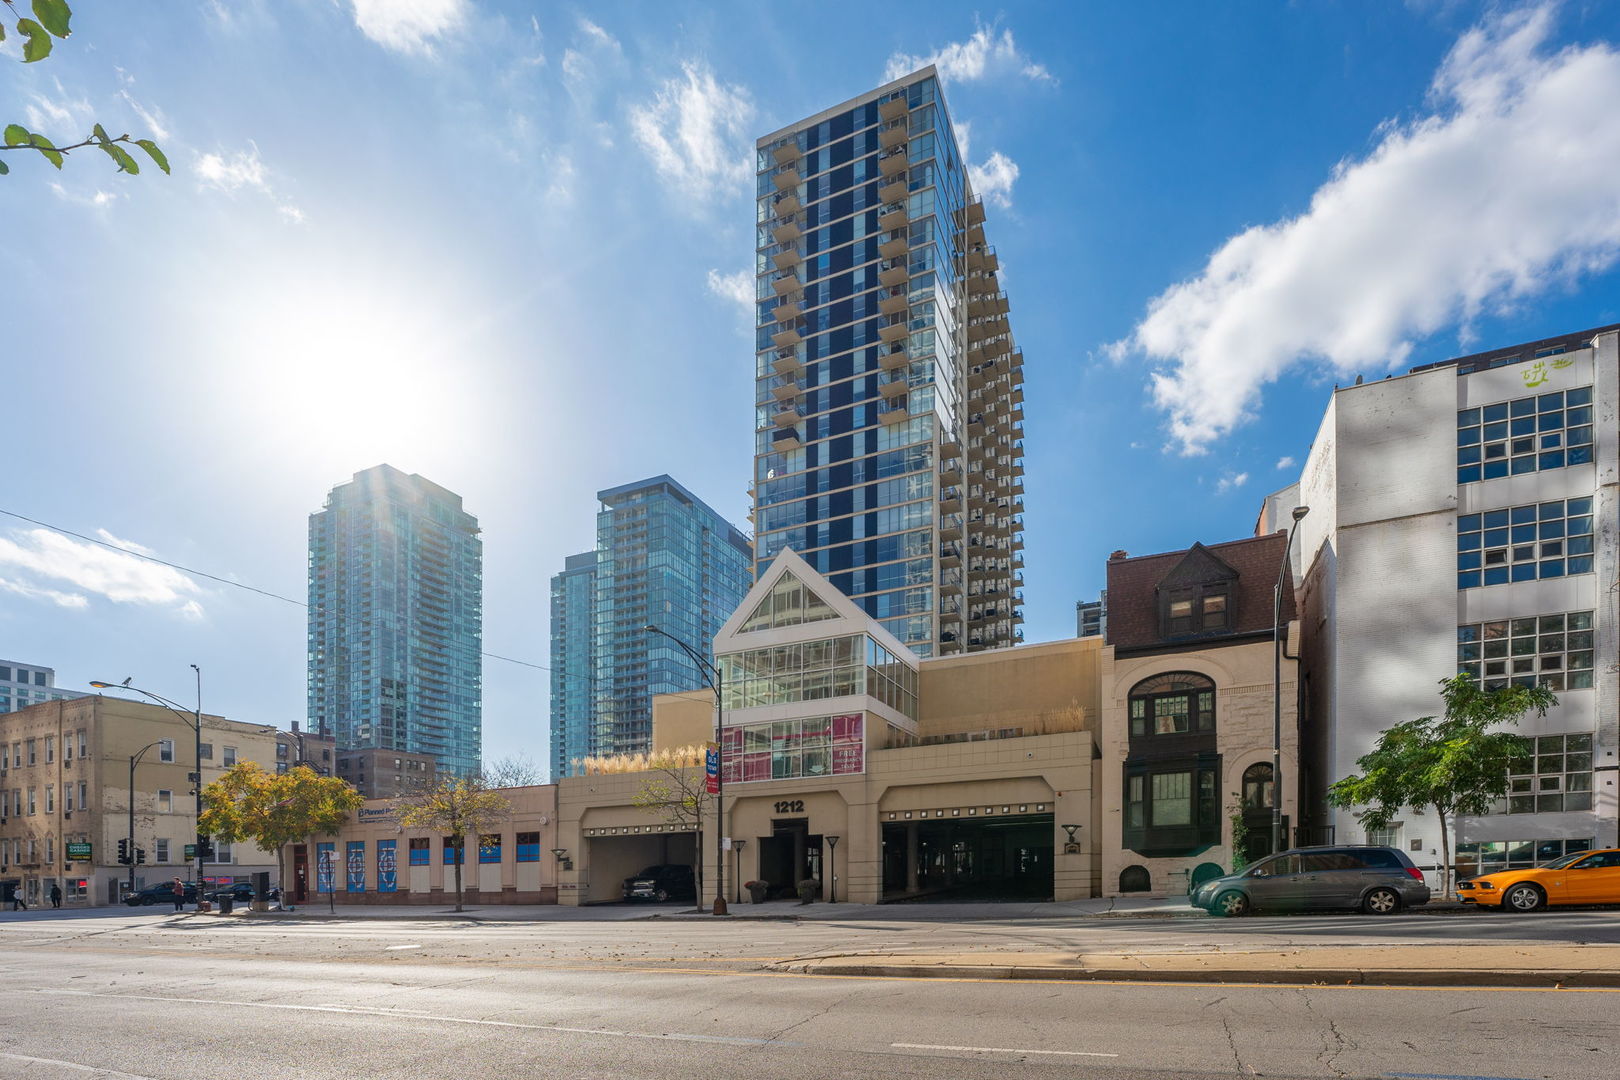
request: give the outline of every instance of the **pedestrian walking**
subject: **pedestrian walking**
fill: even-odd
[[[59,885],[53,884],[49,894],[51,902],[53,908],[60,909],[61,903],[63,893]]]
[[[27,906],[23,897],[23,893],[20,887],[13,890],[12,899],[13,911],[27,911]]]
[[[177,913],[183,911],[185,899],[185,891],[183,882],[179,878],[173,880],[174,904],[174,909]]]

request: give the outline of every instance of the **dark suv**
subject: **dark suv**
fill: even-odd
[[[1430,892],[1422,874],[1405,853],[1393,847],[1336,845],[1293,849],[1262,860],[1238,874],[1215,878],[1200,885],[1189,898],[1192,905],[1222,916],[1237,916],[1252,910],[1272,912],[1338,909],[1351,909],[1370,914],[1386,915],[1429,902]]]
[[[129,906],[151,906],[161,904],[172,904],[174,900],[173,882],[161,882],[147,887],[125,897],[124,903]],[[184,904],[194,904],[198,897],[198,890],[195,882],[185,882],[184,887]]]
[[[623,896],[625,900],[653,900],[661,902],[669,900],[696,899],[695,880],[691,866],[679,864],[652,865],[637,874],[625,879],[623,885]]]
[[[248,882],[238,882],[216,889],[208,894],[211,901],[217,902],[229,897],[235,903],[244,904],[256,900],[256,893],[253,885]],[[271,887],[268,891],[267,900],[279,900],[279,888]]]

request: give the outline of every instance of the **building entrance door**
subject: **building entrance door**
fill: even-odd
[[[307,901],[308,864],[307,845],[293,845],[292,849],[293,867],[293,878],[292,897],[295,903],[303,903]]]
[[[768,896],[790,898],[796,895],[797,882],[806,879],[822,880],[822,836],[809,833],[808,819],[773,819],[771,837],[759,837],[759,879],[769,884]]]

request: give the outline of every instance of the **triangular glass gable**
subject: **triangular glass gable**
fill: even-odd
[[[738,632],[745,633],[837,618],[839,614],[791,573],[785,571],[767,595],[748,617]]]

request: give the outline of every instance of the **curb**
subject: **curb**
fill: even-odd
[[[903,965],[860,963],[829,963],[811,961],[770,964],[769,969],[793,974],[921,979],[964,979],[1086,982],[1315,984],[1334,986],[1423,987],[1501,987],[1557,989],[1620,988],[1620,971],[1486,969],[1370,970],[1357,968],[1288,970],[1273,968],[1211,970],[1207,968],[1168,970],[1063,968],[1035,965]]]

